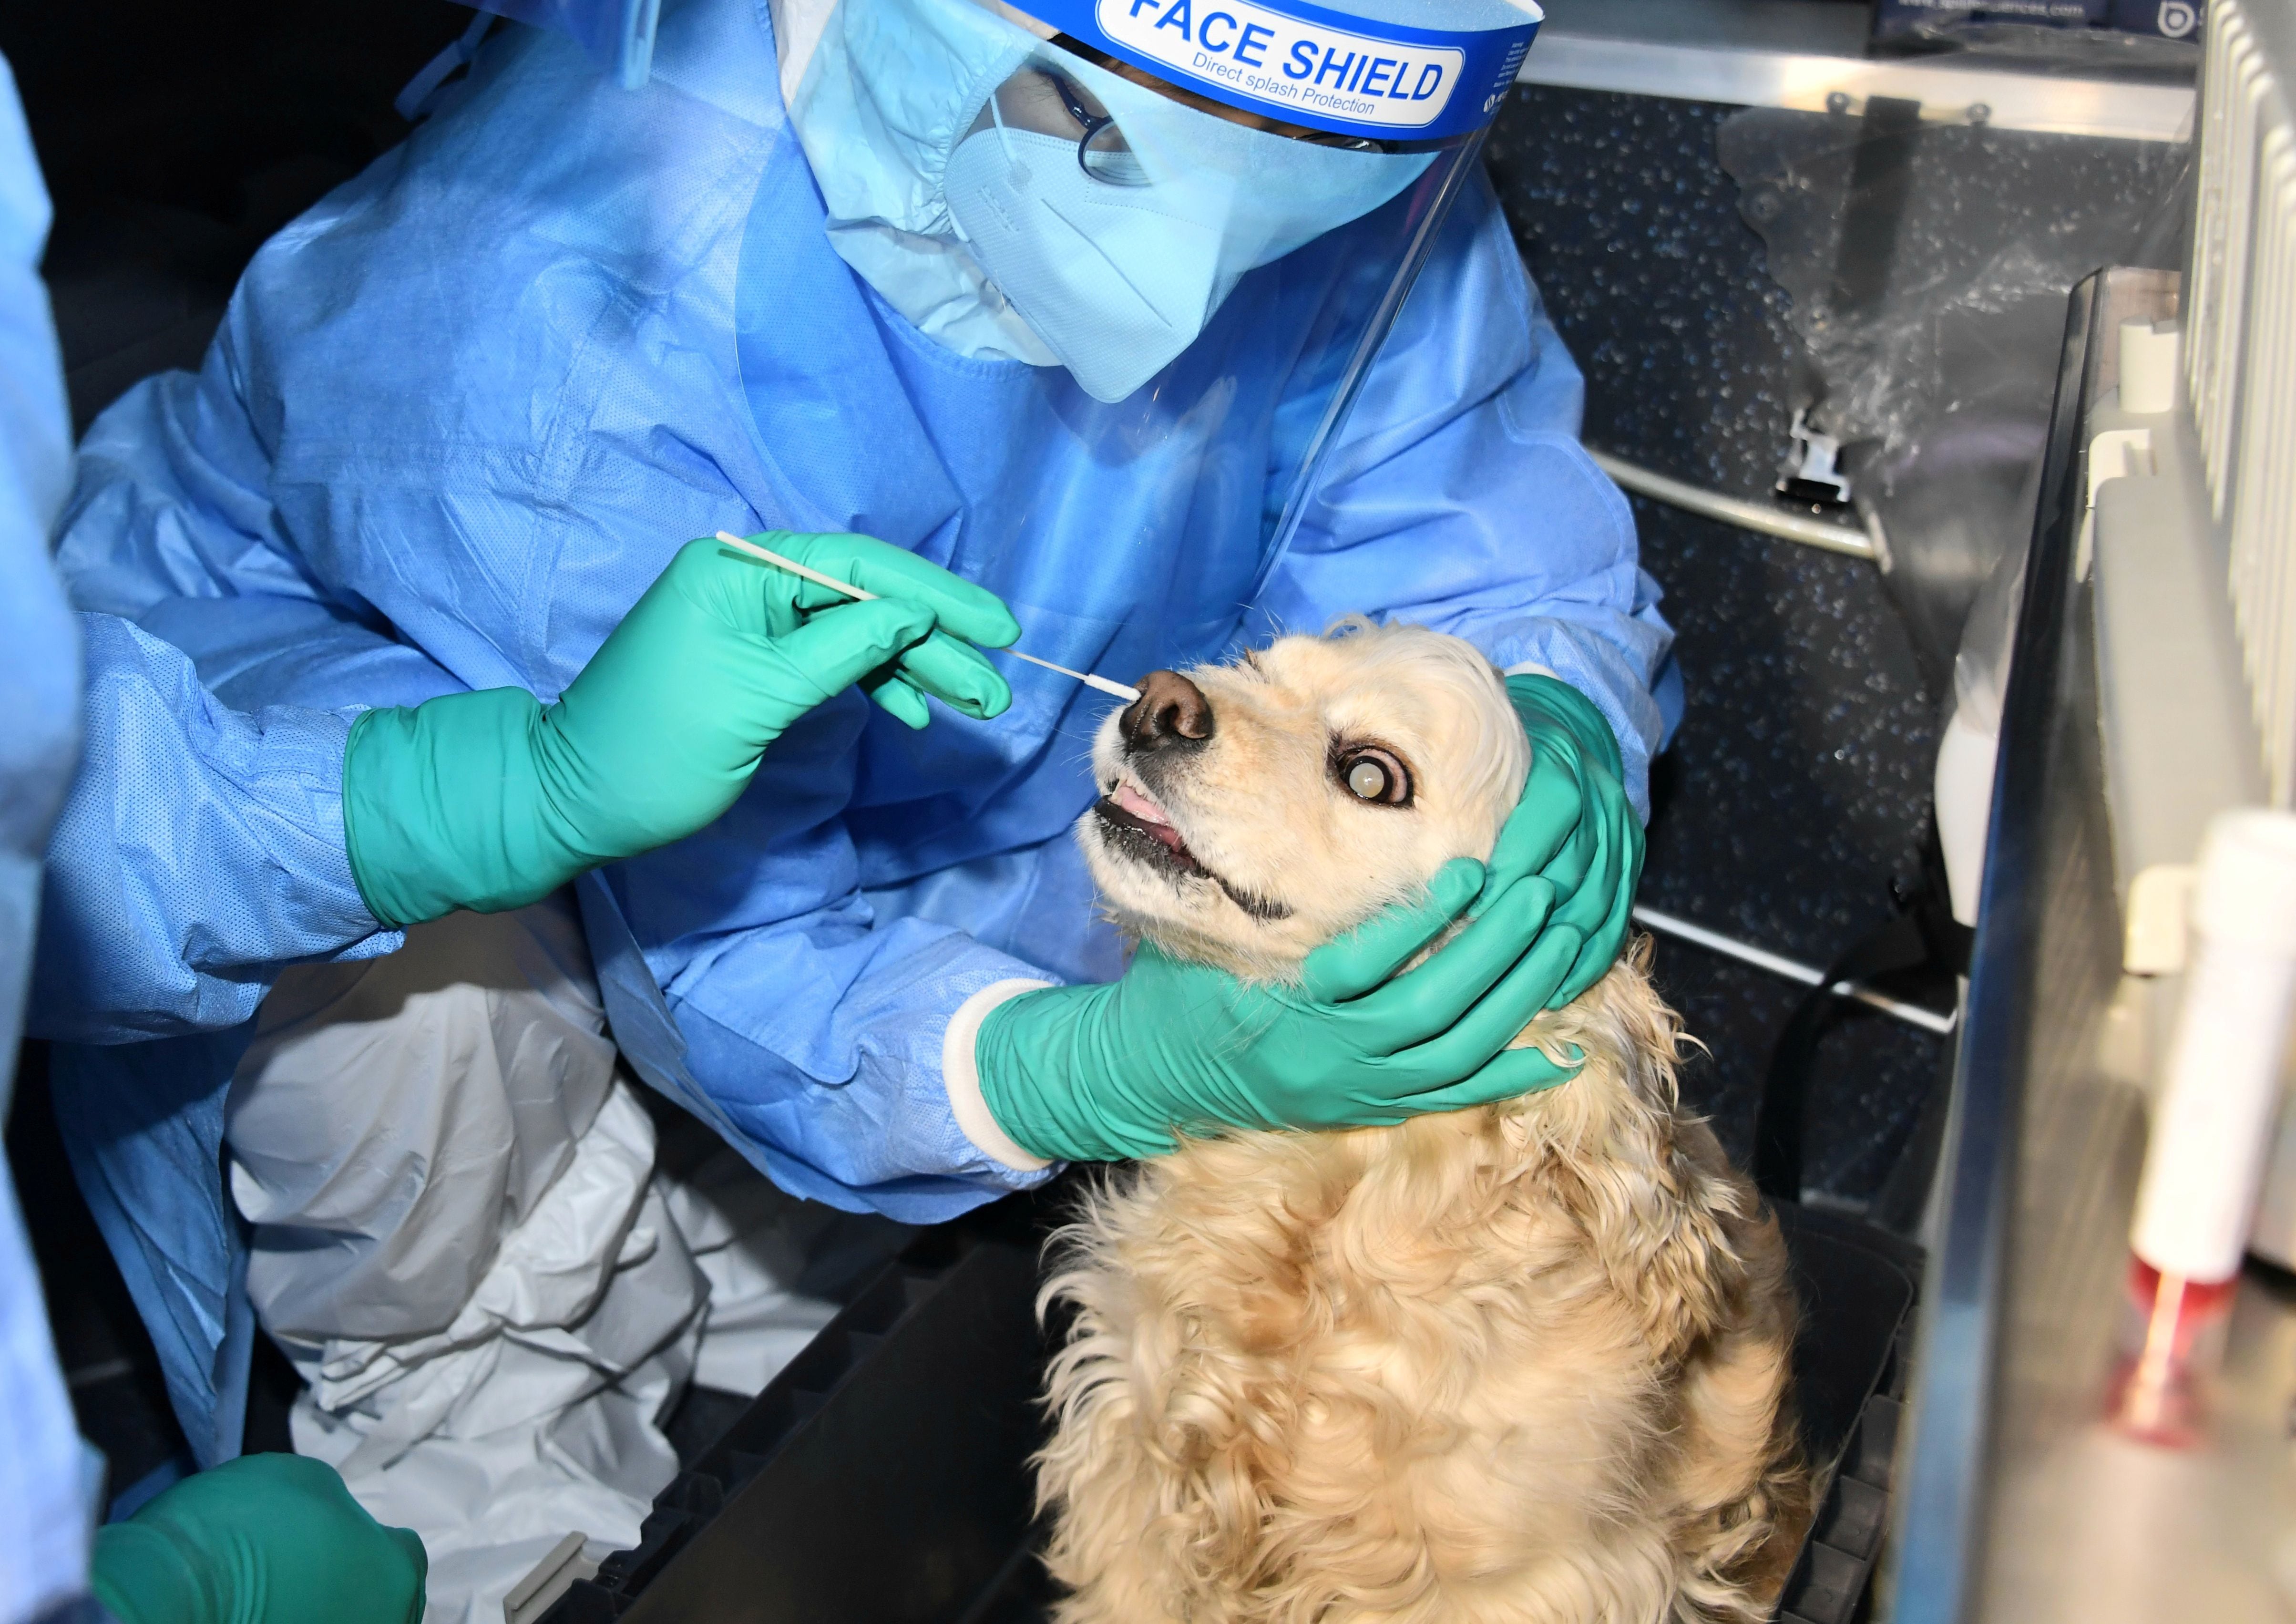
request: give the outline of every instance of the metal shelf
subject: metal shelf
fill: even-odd
[[[1546,0],[1546,17],[1517,82],[1743,105],[1855,113],[1875,96],[1917,101],[1926,119],[2045,133],[2152,141],[2189,140],[2195,97],[2190,83],[2164,82],[2159,73],[2120,78],[2093,71],[2057,74],[2012,65],[1988,65],[1970,55],[1868,56],[1866,8],[1808,0]]]

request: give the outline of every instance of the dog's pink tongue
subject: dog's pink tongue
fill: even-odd
[[[1119,783],[1110,798],[1119,807],[1150,826],[1149,833],[1174,852],[1185,852],[1186,849],[1177,831],[1170,824],[1168,815],[1154,800],[1128,783]]]
[[[1128,783],[1119,784],[1110,798],[1119,806],[1142,821],[1168,828],[1169,817],[1160,805]]]

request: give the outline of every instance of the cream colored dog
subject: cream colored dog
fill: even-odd
[[[1778,1230],[1704,1125],[1677,1109],[1677,1021],[1650,988],[1640,943],[1595,988],[1516,1040],[1587,1060],[1573,1081],[1507,1103],[1344,1133],[1243,1133],[1191,1142],[1101,1186],[1070,1230],[1045,1300],[1073,1308],[1072,1330],[1048,1377],[1054,1435],[1038,1462],[1063,1624],[1342,1624],[1361,1620],[1648,1621],[1757,1616],[1784,1579],[1808,1500],[1786,1395],[1793,1309]],[[1487,856],[1526,778],[1529,748],[1496,673],[1469,644],[1422,628],[1353,624],[1327,638],[1288,637],[1234,666],[1152,675],[1139,702],[1102,726],[1093,759],[1104,794],[1078,832],[1110,910],[1126,931],[1247,978],[1286,978],[1312,948],[1418,890],[1447,859]]]

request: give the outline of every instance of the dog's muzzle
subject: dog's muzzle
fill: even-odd
[[[1247,915],[1267,923],[1290,917],[1292,909],[1285,904],[1238,887],[1201,861],[1187,845],[1154,795],[1168,784],[1168,769],[1189,759],[1212,738],[1216,726],[1210,701],[1193,681],[1179,673],[1160,668],[1139,679],[1141,696],[1118,718],[1128,774],[1137,784],[1115,784],[1094,807],[1103,838],[1112,849],[1174,876],[1212,880]]]

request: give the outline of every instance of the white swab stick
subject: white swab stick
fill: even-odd
[[[1000,652],[1078,681],[1095,689],[1131,702],[1136,702],[1141,697],[1140,692],[1132,686],[1094,674],[1077,671],[1009,647]]]
[[[821,572],[796,561],[721,529],[716,533],[716,539],[786,570],[859,601],[878,601],[879,595]]]
[[[874,601],[880,596],[721,529],[716,533],[716,539],[761,560],[858,601]],[[1013,648],[998,651],[1080,682],[1095,690],[1136,703],[1142,696],[1136,688],[1097,675],[1077,671]]]

